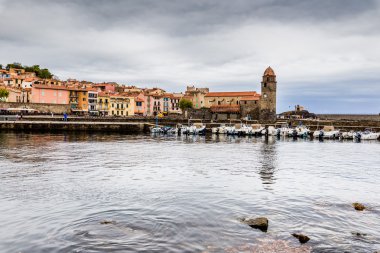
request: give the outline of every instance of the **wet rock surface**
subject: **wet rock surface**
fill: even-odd
[[[260,217],[256,218],[243,218],[241,221],[246,224],[253,228],[258,229],[264,232],[267,232],[269,224],[269,223],[268,219],[265,217]]]
[[[115,224],[115,222],[111,220],[103,220],[99,223],[103,225],[111,224]]]
[[[298,239],[301,244],[307,243],[310,239],[308,236],[301,234],[299,234],[293,233],[292,236]]]
[[[253,244],[248,244],[242,245],[235,247],[229,247],[224,249],[218,252],[237,253],[312,253],[312,248],[306,245],[296,246],[290,244],[290,242],[282,240],[266,239],[262,239],[257,241],[257,243]],[[212,251],[205,251],[210,253],[214,251]]]
[[[364,211],[366,208],[363,204],[356,202],[351,205],[353,206],[355,210],[360,211]]]

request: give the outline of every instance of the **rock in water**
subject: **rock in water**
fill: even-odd
[[[104,220],[99,223],[104,225],[107,224],[113,224],[116,222],[109,220]]]
[[[308,236],[301,234],[296,234],[294,233],[291,235],[298,239],[301,244],[307,243],[310,239]]]
[[[246,218],[242,220],[243,222],[253,228],[258,229],[259,229],[264,232],[267,232],[268,227],[268,223],[269,223],[268,219],[264,217],[260,217],[256,218]]]
[[[355,210],[360,211],[362,211],[366,209],[364,205],[360,203],[355,202],[355,203],[352,204],[355,209]]]

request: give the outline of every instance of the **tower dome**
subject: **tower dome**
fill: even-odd
[[[272,68],[270,66],[265,70],[264,75],[265,76],[276,76]]]

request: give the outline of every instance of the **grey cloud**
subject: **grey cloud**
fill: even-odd
[[[27,64],[38,64],[48,67],[62,78],[72,77],[97,81],[113,81],[151,85],[159,85],[179,92],[189,83],[210,87],[215,90],[258,89],[262,72],[267,65],[272,65],[278,75],[280,88],[284,101],[292,96],[293,91],[311,99],[320,86],[319,97],[326,90],[332,95],[346,83],[348,89],[357,94],[363,99],[367,97],[361,84],[365,80],[374,80],[365,86],[365,91],[376,90],[380,79],[380,29],[379,0],[373,0],[234,0],[201,0],[195,1],[177,0],[42,0],[0,0],[0,15],[2,23],[0,34],[1,63],[18,61]],[[348,99],[352,94],[343,93]]]

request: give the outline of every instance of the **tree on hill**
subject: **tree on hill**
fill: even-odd
[[[11,68],[22,69],[24,68],[21,63],[13,62],[15,63],[7,64],[6,69],[10,70],[9,69]]]
[[[1,65],[0,63],[0,69],[4,68],[3,67],[2,63]]]
[[[183,112],[185,110],[193,107],[193,105],[192,101],[191,101],[187,99],[182,98],[179,102],[179,106]]]
[[[23,69],[27,72],[33,72],[35,73],[37,77],[44,79],[49,79],[53,77],[53,75],[47,68],[41,69],[39,65],[34,65],[30,66],[24,65],[23,67],[21,63],[13,63],[11,64],[7,64],[6,68],[9,70],[11,68]]]
[[[6,97],[7,99],[9,95],[9,91],[3,88],[0,88],[0,101],[5,101],[6,99]]]
[[[37,77],[44,79],[49,79],[53,77],[53,75],[47,68],[41,69],[39,65],[35,65],[31,66],[24,66],[25,71],[28,72],[33,72],[35,73]]]

